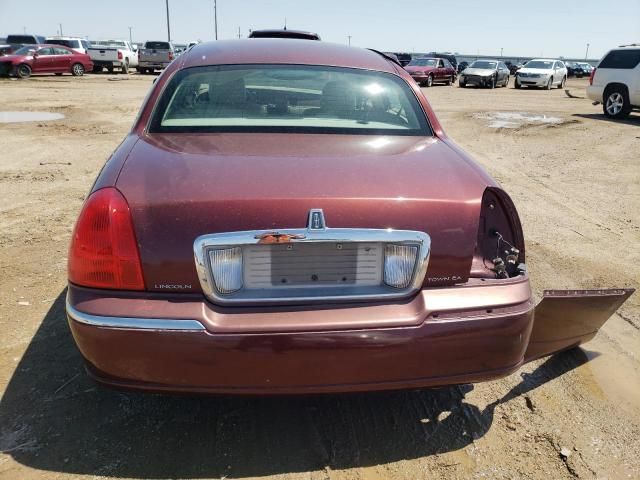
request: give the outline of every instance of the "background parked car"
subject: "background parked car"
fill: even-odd
[[[86,70],[92,70],[93,64],[89,55],[76,52],[68,48],[57,45],[51,45],[44,44],[23,47],[11,55],[0,57],[0,75],[14,75],[21,78],[29,78],[32,74],[49,73],[54,73],[58,75],[65,73],[70,73],[75,76],[82,76]]]
[[[411,59],[412,59],[412,55],[408,53],[395,52],[396,55],[400,63],[403,67],[410,63]]]
[[[40,35],[20,34],[11,34],[7,36],[5,43],[9,45],[10,47],[9,53],[16,51],[24,46],[33,45],[40,45],[45,43],[45,37]]]
[[[88,50],[91,46],[91,44],[88,40],[76,37],[56,37],[46,37],[46,44],[52,44],[61,45],[71,49],[79,53],[83,53],[88,54]]]
[[[585,70],[582,64],[575,62],[564,62],[567,69],[567,77],[574,77],[581,78],[587,74],[588,74]]]
[[[409,64],[404,68],[420,86],[430,87],[435,83],[445,83],[449,86],[455,82],[457,75],[455,68],[450,64],[448,60],[440,58],[421,57],[417,58],[413,58]]]
[[[469,85],[473,85],[483,87],[495,88],[497,86],[508,86],[510,78],[509,70],[503,62],[496,60],[476,60],[460,74],[459,81],[459,86],[463,88]]]
[[[558,88],[563,88],[565,84],[567,76],[567,69],[562,61],[551,59],[532,59],[516,73],[514,85],[517,90],[523,86],[532,87],[543,87],[548,90],[555,86]]]
[[[147,41],[144,45],[138,52],[138,65],[137,70],[141,73],[153,73],[157,69],[164,69],[172,62],[176,55],[174,46],[171,42],[161,41]]]
[[[458,63],[457,59],[454,54],[448,53],[449,52],[444,53],[431,52],[425,55],[426,57],[437,58],[445,59],[456,69],[456,73],[458,71],[457,69]]]
[[[510,61],[506,61],[504,62],[508,69],[509,69],[510,75],[515,75],[517,71],[521,68],[522,68],[523,64],[519,63],[514,64]]]
[[[578,65],[582,68],[586,76],[590,75],[594,68],[591,64],[583,62],[578,63]]]
[[[129,69],[138,66],[138,58],[134,50],[129,41],[125,40],[100,40],[96,41],[92,41],[88,52],[94,64],[93,73],[103,72],[103,68],[107,68],[109,73],[113,73],[114,69],[117,68],[124,74],[128,73]]]
[[[594,101],[603,105],[603,113],[608,117],[617,119],[627,117],[633,108],[640,109],[640,44],[624,46],[613,49],[606,54],[592,73],[590,79],[590,84],[587,88],[587,96]]]

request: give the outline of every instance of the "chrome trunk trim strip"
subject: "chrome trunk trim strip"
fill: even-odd
[[[226,305],[257,304],[297,304],[375,300],[381,301],[409,297],[421,289],[427,269],[430,252],[430,237],[425,232],[388,229],[365,229],[329,228],[324,225],[323,229],[302,229],[264,230],[219,233],[200,236],[194,242],[194,255],[197,272],[203,291],[208,299],[217,304]],[[350,294],[327,295],[271,296],[250,296],[239,294],[243,291],[225,295],[218,292],[213,281],[208,263],[208,251],[214,249],[263,244],[267,237],[271,243],[353,243],[366,242],[391,243],[399,245],[414,245],[419,247],[413,277],[409,287],[402,289],[395,289],[391,287],[380,288],[380,290]]]

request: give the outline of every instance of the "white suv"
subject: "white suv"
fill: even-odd
[[[65,46],[79,53],[87,54],[88,50],[91,46],[90,42],[86,40],[81,38],[71,37],[62,37],[59,36],[55,37],[50,37],[46,38],[45,43],[50,44],[55,44]]]
[[[517,90],[523,86],[543,87],[548,90],[555,86],[560,89],[564,87],[567,76],[567,69],[564,63],[560,60],[548,59],[532,59],[516,72],[514,85]]]
[[[640,44],[632,44],[613,49],[606,54],[592,73],[590,79],[590,84],[587,88],[587,96],[594,101],[594,105],[602,104],[604,114],[610,118],[624,118],[635,108],[640,108]]]

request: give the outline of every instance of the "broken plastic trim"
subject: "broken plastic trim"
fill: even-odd
[[[535,308],[533,328],[525,355],[525,362],[575,347],[592,339],[603,325],[634,292],[633,288],[621,289],[575,290],[546,290],[543,295],[543,299]]]

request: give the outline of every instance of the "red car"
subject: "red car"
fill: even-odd
[[[80,53],[63,46],[43,44],[45,45],[32,45],[23,47],[10,55],[0,57],[0,75],[13,75],[22,78],[29,78],[32,74],[53,73],[60,76],[64,73],[70,73],[75,76],[81,76],[87,71],[92,71],[93,63],[89,55]]]
[[[525,265],[525,243],[515,204],[491,177],[448,138],[419,87],[401,67],[377,52],[320,42],[286,39],[255,39],[211,42],[194,46],[166,69],[153,86],[132,129],[103,168],[83,206],[73,234],[69,253],[68,322],[90,374],[98,381],[111,386],[157,391],[270,394],[413,388],[489,380],[511,374],[526,361],[587,342],[632,290],[550,291],[535,308]]]
[[[420,86],[430,87],[435,83],[444,83],[451,86],[455,81],[457,74],[456,70],[447,59],[422,57],[418,57],[412,59],[404,68]]]

